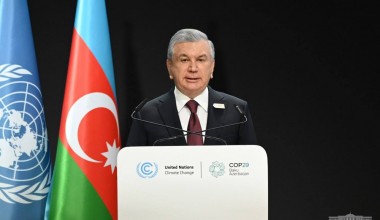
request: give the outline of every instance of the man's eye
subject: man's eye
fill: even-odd
[[[188,59],[180,59],[181,62],[188,62]]]

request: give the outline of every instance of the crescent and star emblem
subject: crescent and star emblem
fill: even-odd
[[[109,110],[113,115],[117,124],[117,128],[119,129],[117,109],[112,99],[108,95],[98,92],[87,94],[77,100],[71,107],[67,115],[65,127],[66,137],[70,148],[81,158],[89,162],[97,163],[101,163],[101,161],[95,160],[85,153],[82,147],[79,142],[78,137],[78,133],[80,124],[83,118],[91,111],[98,108],[104,108]],[[116,160],[117,154],[120,149],[121,148],[116,146],[116,139],[113,144],[106,143],[108,151],[101,154],[107,158],[107,160],[104,166],[111,165],[112,171],[113,172],[116,165]]]

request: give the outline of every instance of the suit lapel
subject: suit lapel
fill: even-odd
[[[169,92],[160,99],[160,103],[158,106],[158,110],[161,117],[165,125],[171,126],[173,127],[182,129],[182,128],[178,114],[178,111],[176,107],[176,105],[174,93],[172,88]],[[168,128],[166,128],[169,134],[169,137],[172,137],[183,134],[183,132],[174,129]],[[184,137],[180,137],[173,140],[175,145],[186,145],[186,141]]]
[[[207,122],[207,129],[216,127],[225,124],[224,119],[225,119],[224,115],[226,110],[221,108],[215,108],[212,104],[219,103],[223,103],[223,99],[224,97],[219,93],[209,87],[208,86],[209,94],[208,117]],[[214,137],[221,137],[220,129],[216,129],[214,130],[208,131],[207,130],[206,135]],[[206,138],[205,141],[205,145],[219,145],[224,144],[219,141],[210,138]]]

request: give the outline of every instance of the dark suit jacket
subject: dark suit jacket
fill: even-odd
[[[220,92],[214,90],[208,86],[209,94],[209,101],[208,110],[207,129],[243,121],[242,116],[233,105],[238,105],[246,114],[248,121],[245,123],[208,131],[205,132],[207,136],[219,138],[225,140],[228,145],[256,145],[257,143],[255,132],[247,102],[233,96]],[[152,146],[154,142],[160,139],[178,136],[172,140],[165,140],[155,145],[187,145],[182,131],[163,127],[135,120],[134,119],[127,141],[127,146]],[[137,112],[136,117],[144,120],[166,125],[177,128],[182,129],[176,106],[174,91],[174,86],[170,91],[146,103],[139,112]],[[224,145],[222,141],[206,137],[204,143],[206,145]],[[223,103],[226,109],[221,109],[213,107],[213,103]]]

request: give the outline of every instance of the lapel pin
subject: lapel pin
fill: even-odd
[[[222,103],[214,103],[213,106],[214,108],[219,109],[225,109],[225,105]]]

